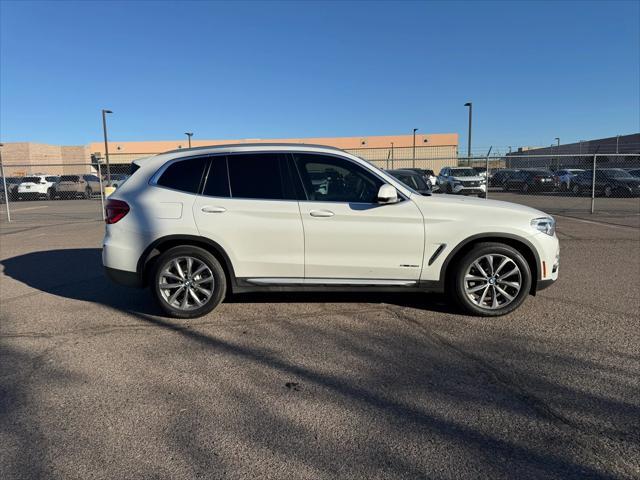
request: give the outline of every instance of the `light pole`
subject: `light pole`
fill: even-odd
[[[106,109],[102,109],[102,115],[103,129],[105,149],[105,155],[107,171],[107,186],[110,187],[111,185],[110,166],[109,162],[108,141],[107,133],[106,118],[106,114],[112,114],[112,111]]]
[[[557,164],[557,169],[559,169],[560,165],[559,151],[560,143],[560,139],[561,138],[557,137],[555,139],[557,142],[557,151],[556,149],[557,156],[556,160]]]
[[[186,134],[188,138],[188,148],[191,148],[191,137],[193,136],[193,132],[185,132],[185,136]]]
[[[616,138],[616,154],[620,153],[619,152],[619,141],[620,135],[617,135]]]
[[[394,142],[391,142],[391,164],[392,170],[394,167]]]
[[[467,147],[468,161],[470,162],[471,155],[472,127],[472,102],[468,102],[464,104],[464,106],[469,107],[468,116],[468,149]]]
[[[418,129],[419,128],[414,128],[413,131],[413,166],[415,169],[416,151],[416,132]]]

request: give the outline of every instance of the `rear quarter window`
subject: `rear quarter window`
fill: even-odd
[[[188,193],[197,193],[199,190],[207,160],[205,157],[196,158],[174,161],[165,169],[157,180],[156,185]]]

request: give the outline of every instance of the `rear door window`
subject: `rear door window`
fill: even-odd
[[[230,197],[229,179],[227,161],[226,156],[216,156],[212,157],[204,188],[203,195],[217,197]]]
[[[294,189],[293,180],[286,155],[278,153],[253,153],[249,154],[228,155],[227,160],[231,197],[235,198],[256,199],[287,200],[296,200],[297,196]]]
[[[176,161],[170,164],[164,171],[157,180],[156,185],[180,191],[191,193],[196,193],[199,191],[207,161],[207,157],[194,158]]]

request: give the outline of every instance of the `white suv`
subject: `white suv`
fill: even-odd
[[[468,167],[445,167],[440,172],[438,179],[438,183],[441,191],[445,193],[467,195],[473,194],[485,198],[487,189],[486,182],[486,171],[484,176],[478,173],[475,169]]]
[[[37,174],[25,177],[23,177],[17,188],[17,195],[19,199],[28,198],[36,199],[37,198],[46,198],[53,199],[52,189],[59,178],[59,177],[52,175]]]
[[[505,314],[517,308],[527,296],[553,283],[558,277],[559,246],[553,218],[537,210],[516,204],[445,195],[423,196],[360,158],[330,147],[280,144],[246,144],[198,148],[169,152],[134,163],[135,172],[109,199],[106,206],[106,228],[102,257],[107,274],[117,282],[133,286],[150,285],[158,304],[170,315],[184,319],[204,315],[216,307],[228,292],[276,290],[365,290],[446,292],[469,313],[490,316]]]

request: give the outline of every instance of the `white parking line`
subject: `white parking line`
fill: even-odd
[[[48,206],[38,206],[34,207],[30,207],[18,209],[13,209],[12,207],[11,211],[12,213],[15,212],[32,210],[39,209],[48,208]]]
[[[604,222],[594,221],[582,219],[576,217],[561,215],[553,215],[556,217],[561,217],[565,218],[579,222],[584,223],[597,225],[605,227],[609,227],[613,228],[638,230],[638,228],[633,226],[615,225],[610,223]]]

